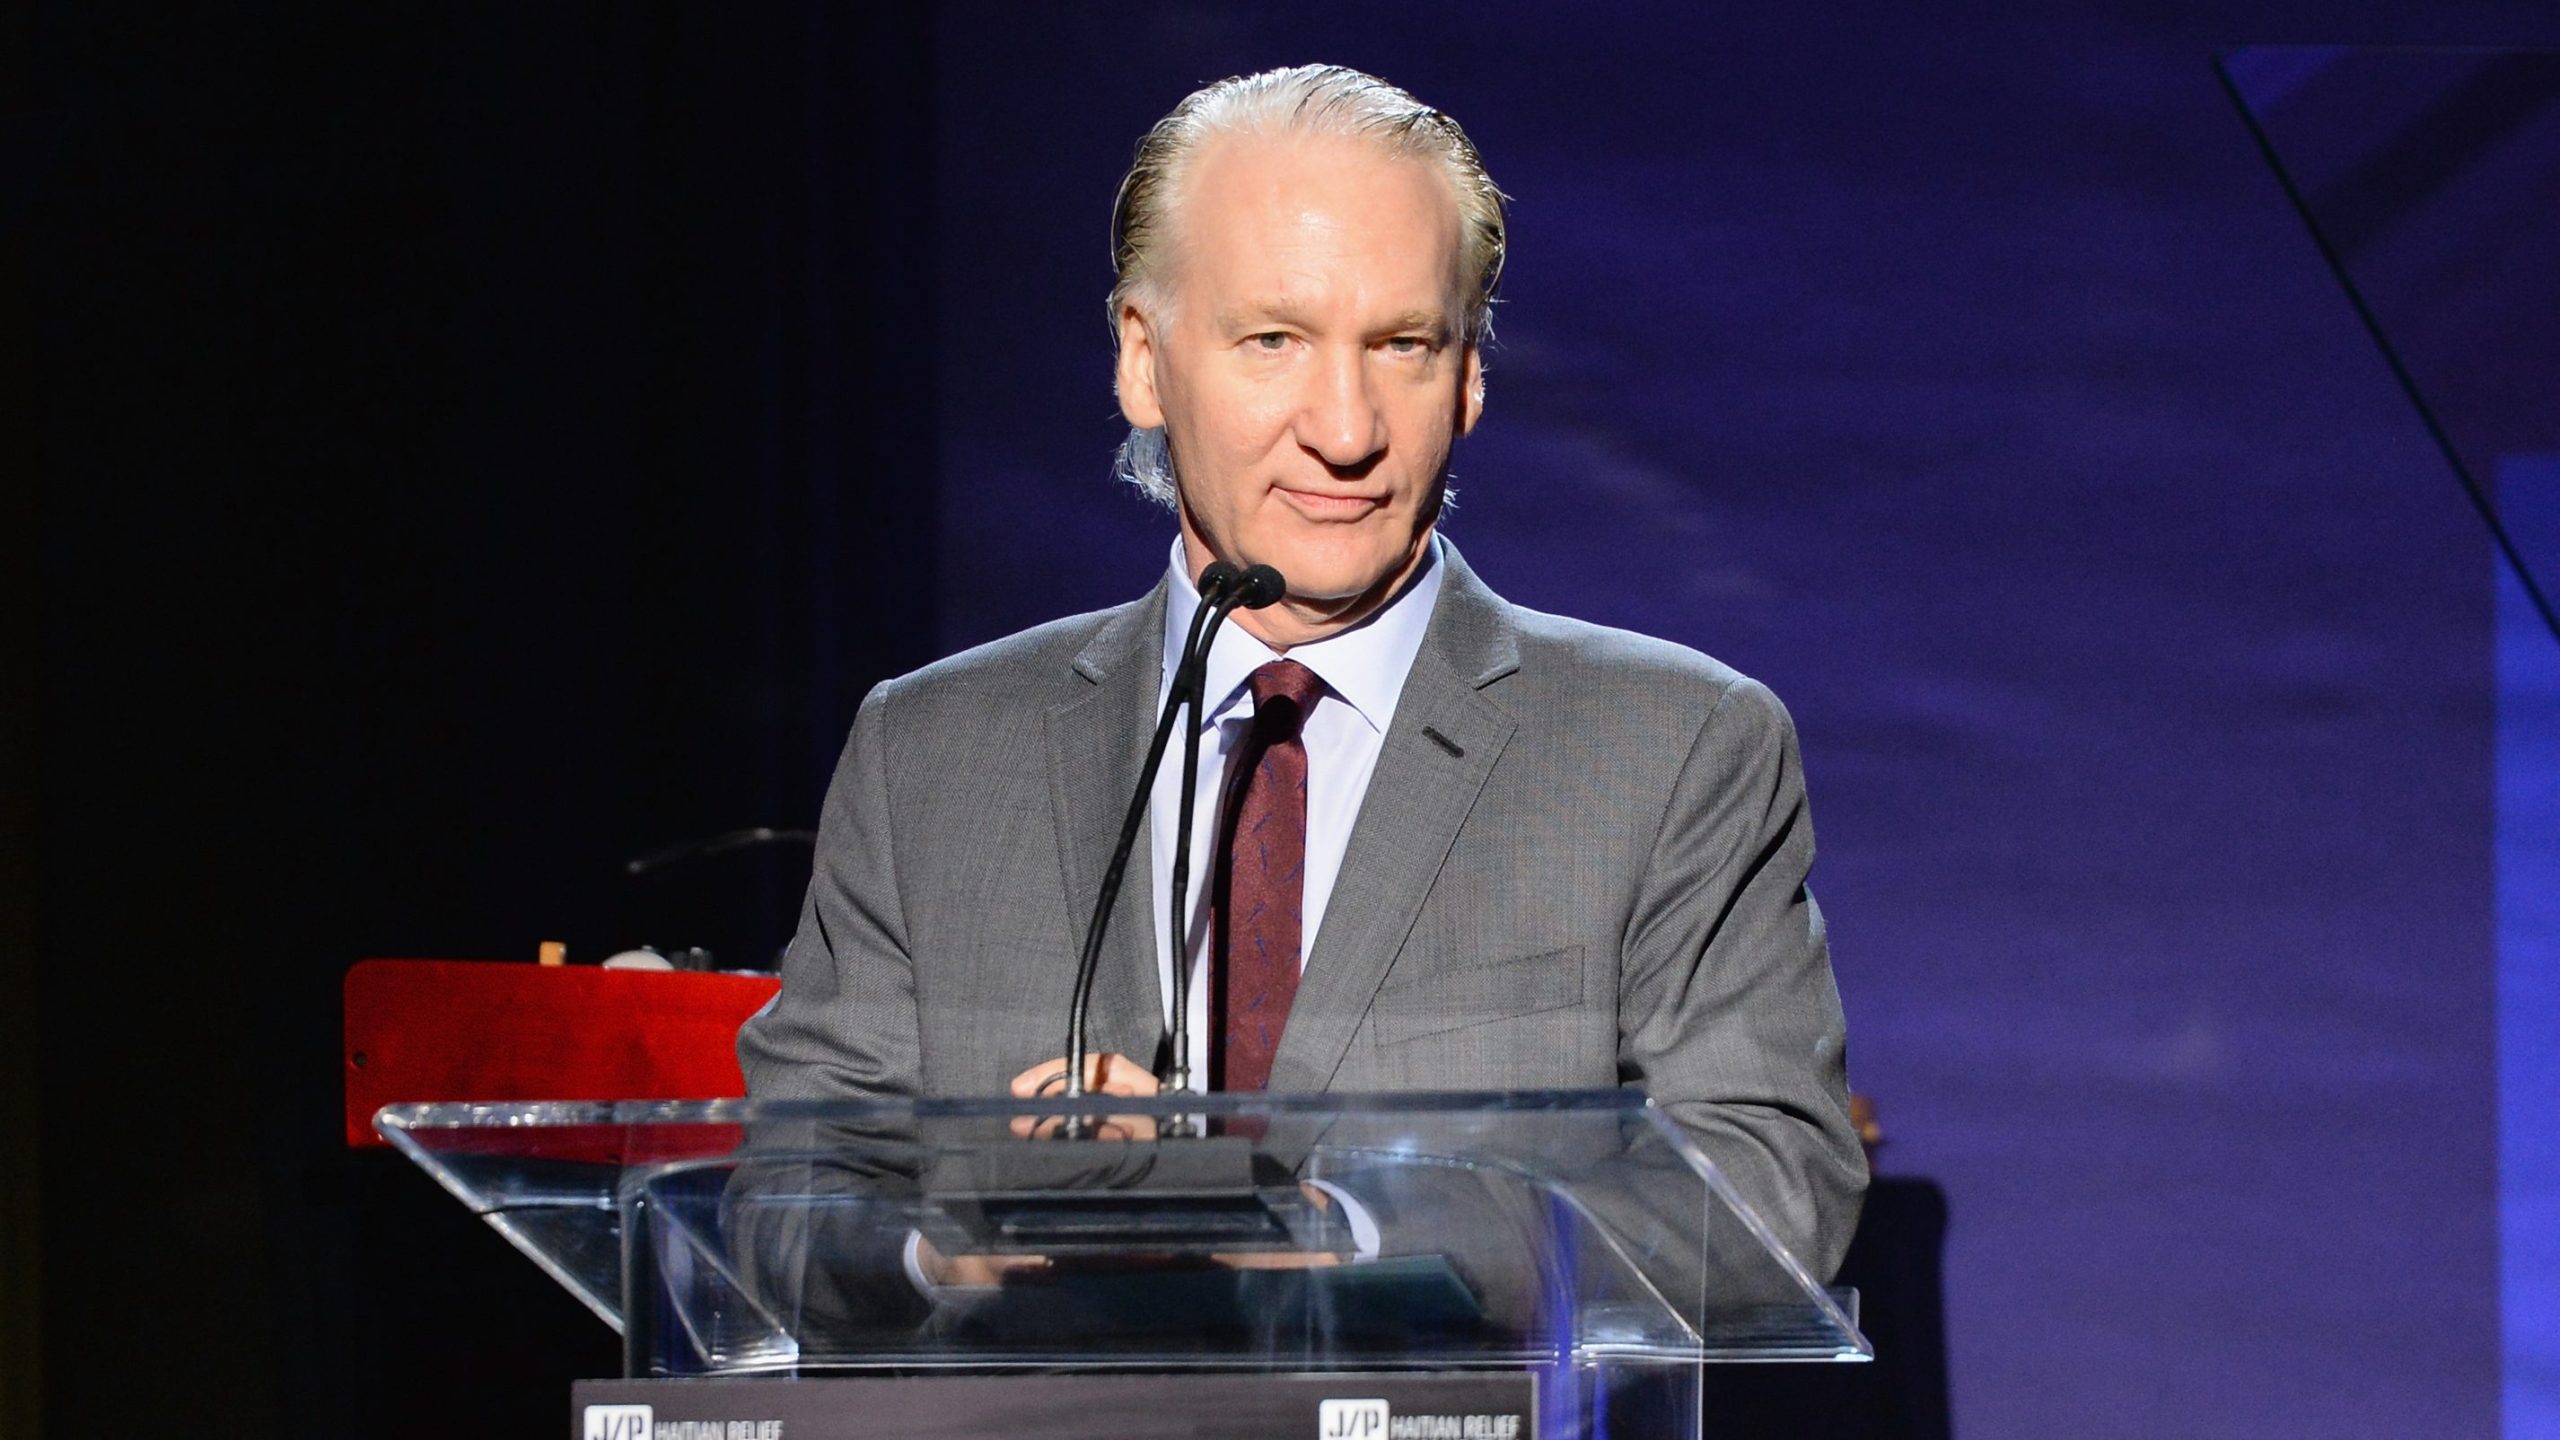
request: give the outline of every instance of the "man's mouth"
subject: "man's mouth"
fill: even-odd
[[[1277,487],[1281,495],[1303,514],[1315,519],[1338,520],[1357,519],[1377,509],[1383,502],[1377,498],[1354,495],[1345,495]]]

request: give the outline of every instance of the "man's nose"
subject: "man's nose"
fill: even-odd
[[[1386,447],[1387,439],[1383,412],[1371,390],[1371,381],[1365,351],[1330,351],[1311,377],[1311,389],[1299,418],[1300,442],[1336,470],[1360,469]]]

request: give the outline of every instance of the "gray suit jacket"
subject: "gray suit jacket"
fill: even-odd
[[[1804,883],[1814,850],[1792,724],[1768,690],[1706,656],[1660,641],[1517,608],[1492,594],[1448,545],[1444,587],[1358,817],[1272,1071],[1272,1091],[1641,1087],[1689,1130],[1797,1254],[1826,1276],[1846,1249],[1867,1170],[1847,1114],[1843,1024],[1819,915]],[[1045,625],[880,685],[863,703],[825,804],[814,877],[776,1001],[740,1033],[749,1093],[760,1098],[1000,1094],[1015,1073],[1063,1052],[1065,1008],[1088,911],[1143,760],[1161,680],[1162,586],[1138,602]],[[1147,1059],[1159,1053],[1162,1013],[1144,842],[1113,916],[1089,1022],[1093,1047]]]

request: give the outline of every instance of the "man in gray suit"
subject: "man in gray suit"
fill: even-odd
[[[1180,532],[1167,578],[1137,602],[1045,625],[879,686],[863,704],[826,803],[814,879],[777,1001],[741,1032],[740,1057],[757,1098],[1028,1094],[1053,1080],[1080,939],[1208,564],[1269,565],[1288,580],[1280,604],[1238,614],[1209,656],[1193,872],[1204,880],[1178,943],[1166,901],[1180,793],[1169,772],[1154,792],[1148,846],[1119,897],[1094,990],[1094,1090],[1149,1094],[1163,1065],[1173,964],[1194,967],[1196,1068],[1222,1087],[1281,1091],[1642,1087],[1694,1136],[1795,1252],[1826,1276],[1845,1250],[1867,1175],[1848,1113],[1842,1019],[1818,914],[1804,884],[1814,850],[1791,723],[1767,689],[1693,650],[1509,606],[1436,533],[1451,450],[1483,408],[1482,349],[1505,236],[1500,196],[1457,124],[1381,81],[1343,69],[1307,67],[1221,82],[1190,97],[1148,135],[1120,198],[1113,307],[1129,476],[1174,504]]]

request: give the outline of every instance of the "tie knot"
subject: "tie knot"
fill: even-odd
[[[1299,662],[1284,659],[1265,664],[1252,673],[1249,682],[1256,706],[1255,729],[1268,733],[1276,731],[1280,736],[1294,736],[1326,687],[1314,672]]]

